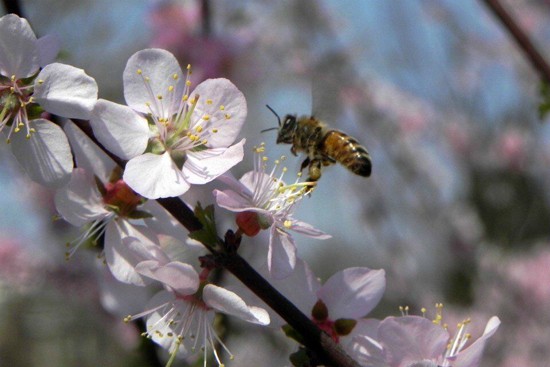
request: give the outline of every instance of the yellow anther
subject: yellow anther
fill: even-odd
[[[262,157],[262,161],[265,162],[269,161],[268,160],[268,157]]]
[[[219,109],[222,111],[225,110],[225,106],[224,105],[220,105]]]
[[[208,114],[204,114],[206,115],[203,115],[202,119],[206,121],[210,120],[210,116]]]
[[[191,70],[191,64],[188,64],[187,66],[187,70]]]
[[[168,87],[168,91],[171,92],[173,92],[174,88],[175,87],[171,85],[171,86]]]
[[[190,80],[187,80],[186,83],[187,86],[191,86],[191,84],[192,84]]]
[[[203,145],[206,145],[208,142],[207,138],[206,140],[205,138],[202,142]]]
[[[182,98],[182,99],[184,102],[188,100],[188,95],[184,95]]]
[[[38,84],[43,84],[44,82],[44,80],[40,79],[38,80]]]
[[[178,74],[176,73],[175,72],[172,76],[173,79],[176,80],[179,78]]]
[[[142,75],[142,69],[137,69],[137,73],[138,75]]]
[[[231,117],[232,116],[228,113],[227,112],[224,116],[226,120],[229,120]]]
[[[14,75],[13,74],[10,78],[13,83],[16,79],[16,76]]]
[[[155,97],[159,100],[162,100],[163,98],[163,96],[161,95],[157,95],[157,97]]]
[[[216,128],[212,129],[212,131],[213,133],[217,133],[218,131],[218,129],[214,129]]]
[[[150,105],[150,102],[145,102],[146,107],[150,107],[151,103]]]
[[[286,228],[290,228],[292,226],[292,222],[289,220],[285,220],[284,223],[284,227]]]
[[[212,99],[207,99],[206,102],[206,104],[211,105],[213,103]]]
[[[203,127],[199,125],[200,126],[196,126],[195,128],[195,132],[196,131],[199,133],[203,131]]]

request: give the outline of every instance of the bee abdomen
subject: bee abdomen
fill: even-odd
[[[327,133],[323,142],[323,149],[326,155],[340,163],[355,174],[365,177],[370,176],[372,169],[372,165],[369,153],[356,139],[340,131],[332,130]]]

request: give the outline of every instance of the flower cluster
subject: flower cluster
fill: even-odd
[[[313,182],[301,182],[301,174],[289,183],[283,179],[287,171],[283,156],[270,167],[264,143],[254,149],[254,168],[238,180],[228,171],[243,160],[245,139],[238,139],[247,115],[245,96],[227,79],[207,79],[192,89],[191,65],[184,72],[173,54],[161,49],[148,49],[137,52],[128,60],[123,76],[125,105],[99,98],[96,81],[82,70],[52,61],[58,51],[54,40],[48,37],[37,39],[26,20],[13,14],[0,19],[0,127],[17,160],[33,180],[56,188],[55,205],[61,218],[82,229],[81,235],[68,243],[67,260],[74,256],[78,248],[92,244],[99,248],[100,256],[115,280],[142,289],[157,289],[156,294],[139,310],[124,318],[125,322],[145,318],[146,331],[142,334],[169,351],[171,365],[176,357],[189,357],[201,351],[205,367],[210,349],[218,365],[223,365],[216,347],[221,346],[231,355],[213,324],[217,314],[229,315],[254,324],[282,327],[288,335],[300,341],[299,334],[253,294],[229,281],[222,287],[216,272],[221,264],[206,254],[212,243],[194,244],[200,236],[187,233],[155,199],[177,197],[187,192],[192,185],[201,185],[217,180],[228,187],[212,191],[211,200],[220,207],[234,213],[237,230],[232,233],[235,247],[248,245],[243,236],[253,237],[264,230],[270,235],[260,271],[321,330],[364,366],[436,366],[473,367],[478,365],[486,341],[496,330],[500,320],[492,318],[481,338],[468,346],[467,322],[462,323],[454,338],[439,324],[417,316],[390,317],[381,321],[365,318],[381,299],[385,289],[385,272],[364,267],[349,268],[335,274],[322,284],[298,254],[294,233],[325,240],[331,236],[296,218],[293,213],[304,196],[311,195]],[[89,120],[94,137],[108,152],[103,150],[75,123],[77,119]],[[221,244],[214,224],[202,230]],[[112,159],[113,155],[126,162],[122,167]]]

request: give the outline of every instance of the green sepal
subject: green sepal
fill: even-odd
[[[282,328],[283,331],[286,336],[296,341],[300,344],[303,344],[303,337],[294,329],[289,325],[287,324],[285,324]]]
[[[544,119],[550,111],[550,85],[547,81],[543,81],[540,86],[539,91],[539,95],[541,99],[541,101],[538,107],[539,118]]]
[[[345,336],[350,334],[353,330],[357,323],[358,322],[354,319],[337,319],[334,323],[334,329],[339,336]]]
[[[297,367],[309,367],[311,366],[311,362],[306,349],[301,347],[297,352],[292,353],[289,357],[290,363],[291,361],[292,366]]]
[[[153,216],[153,215],[146,211],[136,209],[127,215],[127,218],[132,219],[141,219],[152,218]]]
[[[40,118],[42,113],[45,111],[40,105],[32,103],[32,104],[27,105],[25,108],[27,112],[28,117],[28,121]]]
[[[103,183],[97,175],[94,175],[94,178],[96,186],[102,197],[103,197],[106,195],[106,191],[105,187]]]
[[[202,243],[207,246],[212,247],[217,247],[218,243],[218,238],[215,220],[214,205],[209,205],[203,209],[199,201],[194,210],[196,216],[202,224],[202,229],[194,231],[189,233],[189,237]]]

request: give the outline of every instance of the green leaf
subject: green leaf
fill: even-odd
[[[216,227],[215,219],[214,206],[210,205],[204,208],[201,207],[200,201],[195,208],[194,211],[195,214],[203,226],[200,230],[194,231],[189,234],[189,237],[198,241],[209,247],[216,247],[218,244],[218,237]]]

